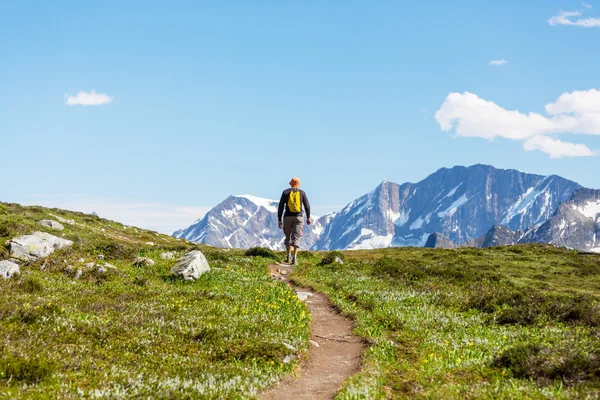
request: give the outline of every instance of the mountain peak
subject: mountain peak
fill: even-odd
[[[238,195],[233,197],[238,198],[243,198],[255,204],[256,206],[261,207],[261,206],[271,212],[277,212],[277,201],[271,199],[263,198],[251,195]]]

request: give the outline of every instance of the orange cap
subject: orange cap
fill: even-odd
[[[293,177],[290,181],[289,183],[291,187],[295,188],[300,186],[300,179],[297,177]]]

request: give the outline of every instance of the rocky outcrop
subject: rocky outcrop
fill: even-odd
[[[495,225],[483,236],[477,239],[470,241],[466,244],[467,246],[484,248],[517,244],[523,235],[523,233],[519,231],[514,231],[505,226],[499,225]]]
[[[203,274],[210,271],[210,267],[204,255],[197,249],[186,254],[180,258],[170,271],[172,276],[186,280],[196,280]]]
[[[16,274],[20,274],[20,269],[19,265],[13,262],[6,260],[2,260],[4,261],[0,261],[0,277],[5,278],[9,278]]]
[[[60,231],[64,230],[64,226],[58,222],[53,220],[41,220],[37,222],[38,225],[50,228],[56,230]]]
[[[56,250],[71,246],[73,242],[69,240],[57,237],[47,233],[41,232],[34,232],[33,234],[21,236],[13,239],[8,242],[10,257],[26,261],[33,261],[47,256],[51,254]]]
[[[442,234],[437,232],[430,234],[424,247],[429,248],[455,248],[456,244],[454,243]]]

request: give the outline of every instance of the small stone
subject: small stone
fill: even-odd
[[[291,362],[291,361],[296,359],[297,357],[294,355],[288,355],[283,359],[283,363],[287,364]]]
[[[107,268],[117,270],[117,266],[116,268],[115,266],[108,263],[104,263],[104,267]]]
[[[306,300],[310,297],[314,295],[313,294],[309,292],[297,292],[298,299],[301,301],[305,301]]]
[[[107,272],[107,269],[101,266],[100,266],[97,268],[97,272],[103,274]]]
[[[344,264],[343,260],[342,260],[338,257],[336,256],[334,260],[334,263],[342,264],[342,265]]]
[[[133,265],[133,266],[138,267],[151,266],[155,264],[155,261],[149,258],[145,257],[137,257]]]
[[[295,347],[285,342],[282,342],[283,345],[290,350],[294,351],[298,350]]]
[[[0,261],[0,277],[4,278],[6,279],[11,277],[16,274],[20,274],[20,269],[19,265],[10,261],[2,260],[4,261]]]
[[[315,341],[311,340],[310,341],[311,345],[318,348],[320,347],[319,343]]]
[[[106,257],[102,254],[100,254],[97,256],[99,260],[104,260],[105,258]]]
[[[165,252],[160,254],[160,258],[164,260],[174,260],[176,257],[176,253],[174,252]]]
[[[80,269],[78,269],[75,276],[75,279],[79,279],[83,274],[82,270]]]
[[[283,275],[287,275],[288,272],[284,270],[282,270],[281,273]]]
[[[154,246],[155,245],[154,242],[150,242],[152,241],[144,243],[149,246]]]
[[[43,226],[60,231],[64,230],[64,226],[58,222],[53,220],[41,220],[37,222],[38,225]]]
[[[85,263],[85,267],[91,269],[95,267],[95,263],[91,262],[90,262],[86,264]]]
[[[77,261],[80,263],[84,263],[85,261],[85,259],[83,258],[81,258]]]

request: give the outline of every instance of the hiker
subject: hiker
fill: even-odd
[[[278,224],[280,229],[283,228],[285,235],[285,244],[287,252],[287,256],[286,263],[297,265],[297,256],[303,232],[304,221],[303,210],[306,212],[306,224],[311,225],[310,212],[310,205],[304,191],[300,189],[300,179],[294,176],[289,183],[291,188],[284,190],[279,203],[278,214]]]

